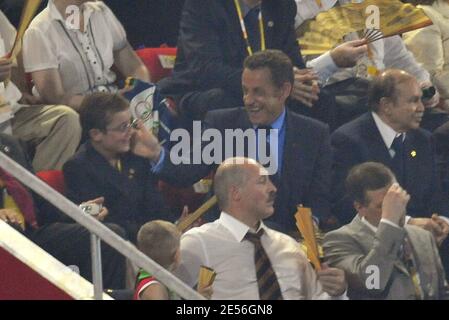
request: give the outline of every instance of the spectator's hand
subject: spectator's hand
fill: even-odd
[[[27,105],[39,105],[43,103],[40,97],[37,97],[30,94],[26,92],[22,92],[22,96],[20,100],[19,99],[19,103]]]
[[[403,189],[402,189],[398,183],[393,183],[387,192],[384,198],[382,205],[382,218],[386,219],[396,224],[401,226],[404,224],[407,204],[410,199],[410,195]]]
[[[94,203],[102,206],[100,211],[97,215],[93,215],[94,218],[100,221],[103,221],[109,213],[107,208],[104,206],[103,205],[104,201],[104,197],[100,197],[98,198],[84,202],[87,204],[92,203]]]
[[[4,58],[0,58],[0,82],[3,82],[9,79],[10,79],[11,75],[12,63],[11,59]]]
[[[294,84],[292,90],[291,97],[309,107],[312,107],[313,103],[318,100],[318,95],[320,91],[317,81],[319,77],[314,73],[312,69],[299,69],[294,66]]]
[[[357,62],[362,56],[368,52],[368,47],[364,38],[359,40],[355,40],[346,42],[342,44],[331,50],[330,54],[335,64],[340,68],[346,68],[355,66]]]
[[[159,159],[161,151],[161,147],[158,140],[151,132],[146,129],[141,120],[137,120],[137,127],[134,131],[131,140],[131,150],[134,154],[148,159],[152,161],[157,162]]]
[[[202,287],[198,287],[197,292],[198,290],[198,293],[205,297],[207,299],[211,299],[211,297],[213,293],[213,285],[209,285],[211,286]]]
[[[328,267],[326,264],[322,264],[322,269],[319,271],[317,271],[318,280],[319,280],[322,286],[324,291],[328,293],[331,296],[339,296],[343,294],[347,288],[347,285],[344,271],[340,269]]]
[[[449,224],[443,219],[436,214],[433,214],[431,218],[432,220],[433,221],[439,225],[441,229],[441,233],[435,236],[437,244],[440,245],[443,243],[443,242],[447,237],[449,233]]]
[[[432,218],[411,218],[408,222],[408,224],[414,225],[422,228],[432,233],[438,243],[442,242],[446,237],[447,235],[447,225],[444,220],[438,217],[433,217],[432,215]]]
[[[10,209],[0,209],[0,220],[2,220],[7,223],[19,226],[24,232],[24,228],[22,223],[21,222],[22,219],[20,215],[16,210]]]
[[[431,99],[424,102],[423,103],[425,108],[433,108],[437,106],[440,102],[440,95],[436,87],[435,88],[435,93],[433,97]],[[427,88],[433,86],[433,84],[429,81],[425,81],[419,84],[422,89]]]

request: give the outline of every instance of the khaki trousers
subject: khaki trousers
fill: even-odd
[[[61,105],[55,105],[47,106],[44,105],[40,106],[34,106],[24,107],[17,111],[12,120],[12,130],[14,136],[32,145],[36,148],[34,158],[32,162],[35,171],[52,170],[61,170],[63,165],[75,152],[79,144],[81,136],[81,129],[78,113],[69,107]]]

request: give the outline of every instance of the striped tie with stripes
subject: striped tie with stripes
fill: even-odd
[[[255,253],[254,258],[256,269],[256,273],[259,291],[260,300],[283,300],[278,281],[268,256],[261,243],[261,237],[263,234],[264,230],[261,228],[257,234],[249,232],[245,235],[245,239],[249,241],[254,244],[255,248]]]

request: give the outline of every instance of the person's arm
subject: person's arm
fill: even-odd
[[[175,270],[174,274],[188,285],[194,287],[198,282],[199,272],[201,265],[206,265],[206,254],[203,249],[205,248],[203,244],[199,234],[191,232],[194,230],[186,232],[182,235],[180,248],[181,252],[181,261],[179,267]]]
[[[330,77],[341,68],[346,68],[355,66],[358,60],[365,54],[366,54],[368,49],[364,39],[354,40],[346,42],[312,60],[307,63],[307,67],[313,68],[318,75],[322,83],[326,83],[329,77]]]
[[[420,83],[430,81],[430,76],[427,70],[416,61],[415,58],[411,52],[407,50],[403,41],[399,36],[393,36],[384,39],[384,63],[386,68],[393,68],[400,69],[406,71],[415,77]]]
[[[66,93],[63,87],[61,78],[59,73],[57,69],[47,69],[43,70],[32,72],[32,77],[36,88],[43,102],[47,104],[61,104],[69,106],[78,111],[84,98],[84,95],[72,95]]]
[[[124,77],[133,77],[140,80],[147,82],[151,82],[151,78],[148,70],[141,60],[137,55],[128,42],[127,42],[125,47],[119,50],[114,52],[114,64]]]
[[[141,292],[139,296],[140,300],[169,300],[169,296],[167,290],[161,283],[155,282],[148,286]]]
[[[224,88],[238,96],[242,96],[241,82],[242,66],[234,67],[225,63],[225,59],[223,51],[223,41],[221,33],[223,26],[219,22],[224,20],[219,17],[214,15],[213,9],[216,5],[215,2],[210,3],[204,0],[186,0],[182,14],[182,18],[180,24],[178,46],[182,46],[180,50],[183,54],[189,70],[191,78],[197,83],[212,88]],[[231,50],[237,50],[237,48],[231,48]]]

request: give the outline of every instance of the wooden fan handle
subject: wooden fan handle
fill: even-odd
[[[211,208],[217,203],[217,198],[215,195],[209,199],[200,207],[197,210],[191,214],[187,216],[187,218],[180,222],[177,226],[178,230],[182,231],[183,232],[189,227],[197,220],[201,217]]]

